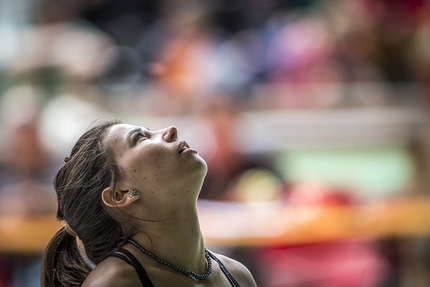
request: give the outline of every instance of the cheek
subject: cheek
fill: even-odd
[[[144,151],[146,152],[138,153],[132,157],[133,158],[130,170],[135,176],[150,178],[155,178],[153,177],[162,178],[167,177],[171,170],[174,165],[174,159],[171,154],[167,151],[163,149],[157,148],[148,148]]]

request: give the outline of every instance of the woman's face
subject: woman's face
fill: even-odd
[[[138,190],[143,198],[150,198],[150,203],[154,200],[160,203],[166,204],[173,199],[180,199],[186,194],[193,194],[198,195],[205,175],[207,170],[206,162],[198,155],[197,151],[189,147],[186,142],[178,139],[178,132],[175,126],[155,131],[148,130],[147,128],[124,124],[119,124],[111,127],[105,139],[105,143],[112,149],[114,160],[121,168],[124,174],[119,183],[119,187],[125,189],[134,189]]]

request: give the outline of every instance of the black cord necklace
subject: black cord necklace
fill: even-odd
[[[141,251],[154,259],[158,262],[167,266],[177,271],[178,272],[191,277],[195,279],[202,280],[207,279],[207,277],[211,274],[212,270],[212,264],[211,259],[208,251],[205,247],[205,256],[207,263],[207,271],[205,274],[201,275],[194,272],[177,266],[162,260],[144,248],[132,239],[128,239],[128,241]]]

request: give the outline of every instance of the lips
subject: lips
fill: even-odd
[[[183,141],[182,140],[179,144],[178,149],[178,154],[180,154],[189,148],[190,148],[187,142]]]

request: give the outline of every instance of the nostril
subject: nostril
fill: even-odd
[[[178,133],[176,128],[171,129],[174,131],[172,131],[171,140],[175,140],[178,139]]]
[[[173,127],[168,128],[168,134],[165,135],[167,136],[166,139],[168,139],[170,141],[174,141],[178,139],[178,132],[176,127],[172,126]]]

